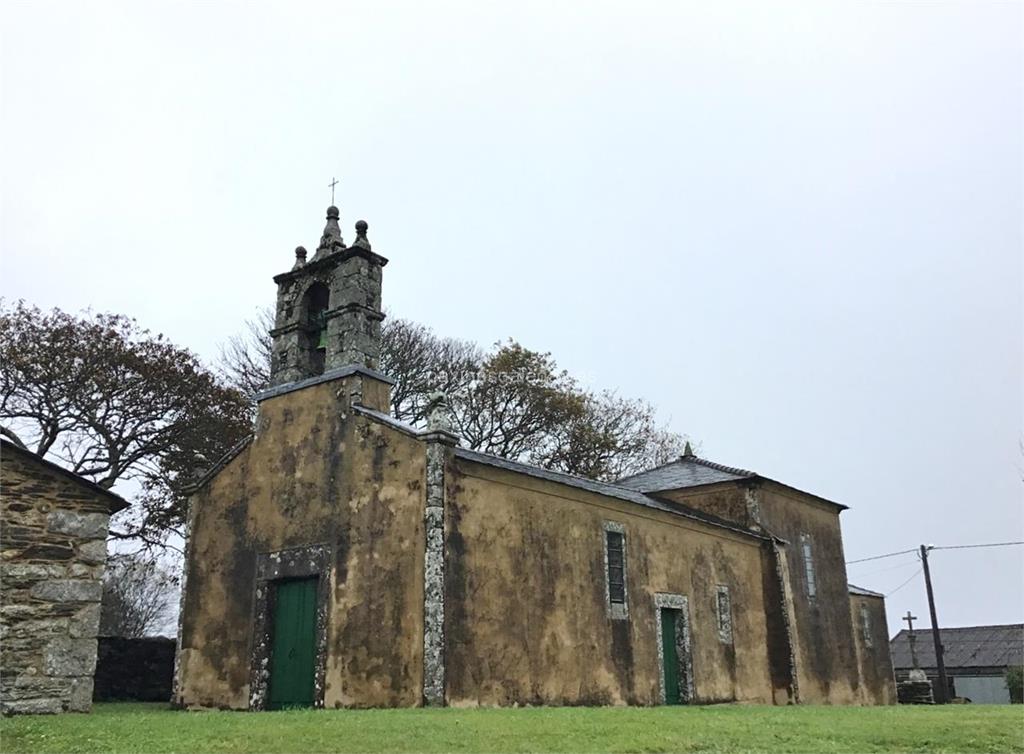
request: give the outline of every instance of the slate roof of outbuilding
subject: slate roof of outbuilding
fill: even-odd
[[[951,628],[942,628],[940,632],[946,668],[952,670],[963,668],[1000,668],[1024,664],[1024,624],[999,625]],[[894,669],[912,669],[908,630],[904,628],[889,642]],[[915,644],[919,665],[923,668],[932,668],[936,666],[932,633],[931,629],[915,630],[916,639]]]
[[[884,594],[865,589],[866,588],[859,587],[852,584],[848,584],[848,592],[853,595],[860,596],[867,596],[880,598],[884,598]]]

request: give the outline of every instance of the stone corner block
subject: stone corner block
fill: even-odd
[[[78,555],[81,560],[87,563],[94,564],[102,564],[106,562],[107,556],[107,544],[105,539],[97,539],[85,542],[78,545]]]
[[[64,534],[88,539],[106,537],[108,531],[109,515],[102,513],[84,513],[63,509],[58,509],[51,512],[47,518],[47,529],[53,533]]]
[[[95,638],[70,639],[61,637],[53,640],[45,647],[43,655],[43,665],[44,673],[50,676],[66,677],[70,676],[87,677],[90,681],[96,667],[97,642]]]

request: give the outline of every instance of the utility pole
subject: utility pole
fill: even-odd
[[[942,704],[948,702],[948,687],[943,655],[943,649],[937,617],[932,584],[930,574],[928,559],[928,553],[931,547],[921,544],[920,552],[928,599],[938,676],[938,682],[936,690],[936,702]]]

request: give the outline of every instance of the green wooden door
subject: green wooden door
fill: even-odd
[[[665,703],[674,705],[681,703],[679,687],[679,660],[676,642],[677,610],[664,608],[660,612],[660,616],[662,632],[662,641],[665,688]]]
[[[314,706],[314,690],[316,602],[318,578],[314,577],[306,579],[277,582],[275,593],[269,700],[269,709]]]

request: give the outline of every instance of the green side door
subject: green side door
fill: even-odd
[[[676,705],[681,703],[679,688],[679,661],[676,643],[677,610],[664,608],[660,612],[661,627],[665,686],[665,704]]]
[[[311,707],[314,703],[315,636],[316,601],[318,577],[277,582],[275,590],[272,651],[270,664],[269,709],[280,709],[292,707]]]

